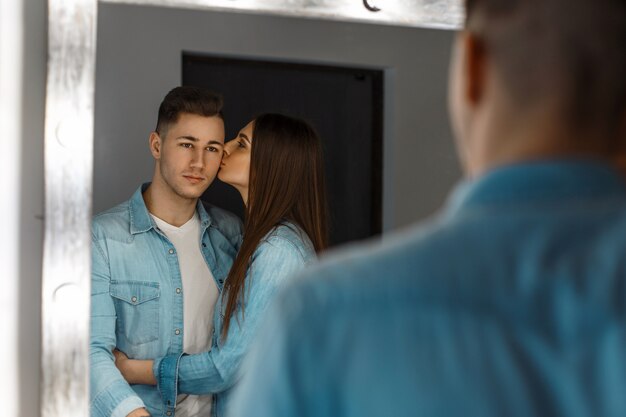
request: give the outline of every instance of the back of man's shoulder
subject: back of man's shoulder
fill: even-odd
[[[331,311],[336,308],[343,310],[348,306],[356,311],[361,308],[370,310],[379,305],[383,307],[392,305],[394,299],[411,297],[420,286],[421,277],[428,276],[430,271],[444,260],[433,256],[434,247],[442,244],[441,240],[449,240],[445,231],[436,224],[422,224],[421,226],[383,239],[377,238],[350,244],[321,256],[321,262],[305,272],[292,290],[306,294],[308,298],[323,304],[313,307]]]

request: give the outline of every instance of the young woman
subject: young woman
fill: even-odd
[[[129,383],[158,385],[164,404],[164,415],[173,415],[177,397],[184,394],[214,394],[212,415],[222,416],[228,404],[229,394],[237,379],[239,366],[255,334],[259,321],[281,285],[315,258],[315,254],[325,248],[327,243],[327,222],[324,171],[320,140],[312,128],[305,122],[279,114],[265,114],[256,118],[241,130],[236,138],[226,144],[218,178],[239,190],[246,207],[243,242],[223,287],[221,296],[216,305],[215,330],[211,351],[199,354],[168,356],[154,360],[129,360],[122,352],[116,352],[116,364]]]

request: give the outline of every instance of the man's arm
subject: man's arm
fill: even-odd
[[[116,336],[115,332],[116,318],[115,306],[109,293],[110,277],[110,271],[108,259],[102,247],[94,237],[92,244],[92,277],[91,302],[90,363],[90,411],[91,417],[136,417],[149,415],[143,402],[124,379],[115,366],[112,352],[116,344]]]

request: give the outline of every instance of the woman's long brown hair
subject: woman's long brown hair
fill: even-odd
[[[248,200],[245,217],[243,241],[224,285],[224,296],[227,297],[222,335],[225,341],[232,318],[240,304],[243,312],[246,274],[253,254],[260,242],[272,229],[283,221],[289,221],[301,227],[313,243],[316,253],[327,247],[327,207],[323,158],[320,139],[314,129],[304,121],[280,114],[262,114],[255,119],[253,127]]]

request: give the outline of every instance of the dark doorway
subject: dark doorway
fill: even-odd
[[[266,112],[277,112],[305,119],[315,127],[323,140],[331,221],[331,245],[366,238],[380,233],[382,222],[382,172],[383,86],[383,70],[340,67],[287,62],[249,60],[183,53],[183,85],[203,86],[223,94],[225,102],[226,139],[230,139],[256,115]],[[216,179],[202,199],[243,216],[243,208],[239,194],[229,186]]]

